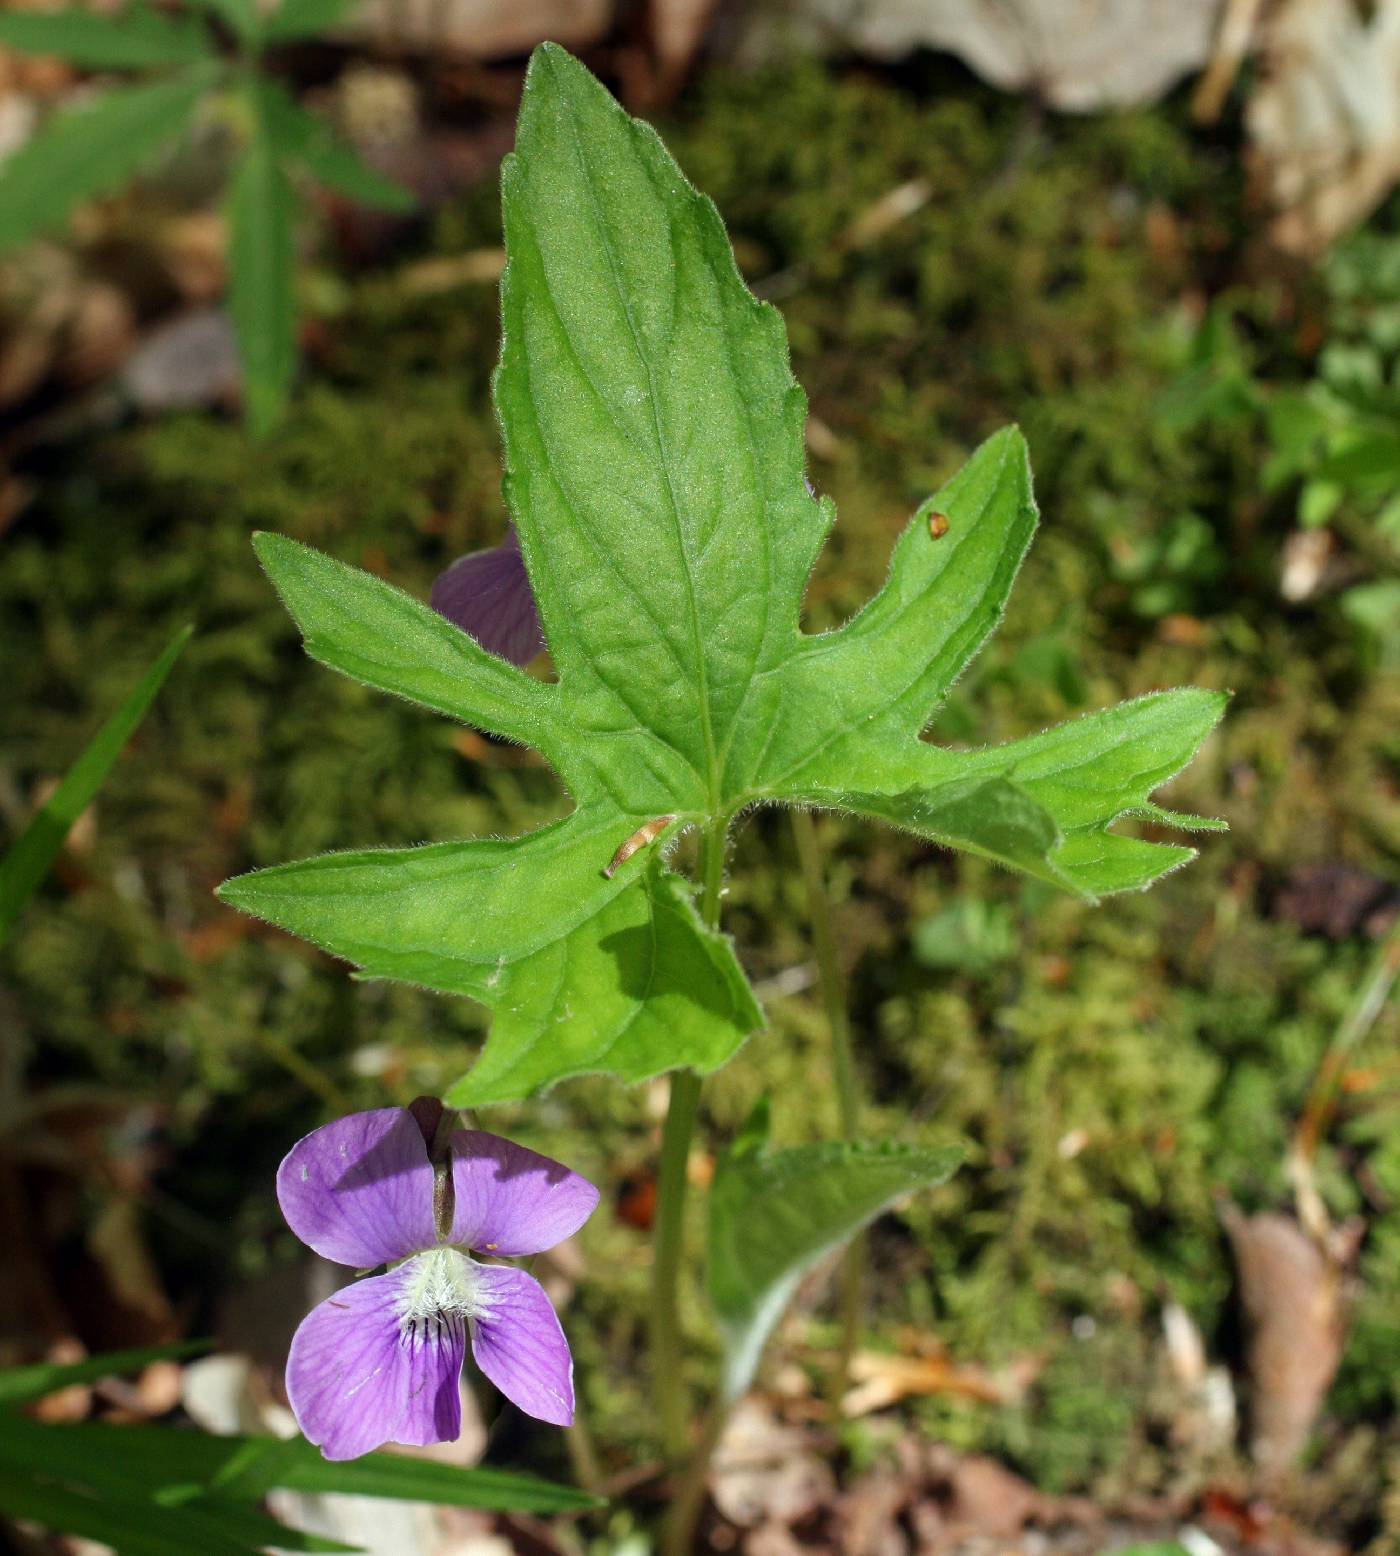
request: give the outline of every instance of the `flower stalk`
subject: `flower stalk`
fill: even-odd
[[[688,1185],[688,1162],[699,1106],[702,1079],[691,1070],[673,1072],[659,1160],[654,1245],[650,1338],[654,1394],[665,1456],[672,1465],[684,1461],[690,1446],[689,1400],[684,1378],[679,1288],[684,1239],[684,1219]],[[707,927],[719,927],[727,824],[720,820],[704,834],[701,845],[702,917]]]
[[[793,836],[805,887],[814,953],[830,1036],[833,1078],[837,1094],[841,1133],[846,1140],[855,1140],[858,1134],[861,1094],[855,1065],[844,979],[837,954],[819,836],[811,812],[795,808],[791,813]],[[854,1237],[842,1256],[839,1281],[840,1335],[837,1360],[829,1384],[831,1405],[834,1413],[848,1385],[851,1361],[858,1337],[865,1256],[865,1238]]]

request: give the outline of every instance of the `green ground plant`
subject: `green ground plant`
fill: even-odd
[[[841,629],[802,634],[801,596],[837,511],[805,481],[806,400],[791,376],[781,316],[746,292],[716,208],[687,184],[651,127],[630,119],[568,53],[546,44],[531,58],[514,149],[501,170],[507,264],[501,283],[503,342],[492,390],[505,444],[505,492],[557,679],[532,678],[402,591],[284,537],[259,535],[256,551],[315,658],[350,677],[539,752],[575,800],[567,817],[517,837],[324,855],[226,881],[221,899],[350,960],[363,975],[469,996],[495,1015],[483,1055],[445,1099],[464,1108],[522,1100],[583,1073],[636,1082],[671,1073],[658,1170],[650,1356],[664,1451],[684,1472],[665,1549],[690,1550],[708,1462],[727,1410],[751,1385],[763,1346],[805,1271],[897,1199],[947,1178],[959,1154],[860,1141],[768,1152],[766,1128],[750,1123],[709,1193],[705,1282],[725,1353],[710,1423],[697,1446],[683,1367],[679,1301],[689,1163],[704,1075],[727,1063],[764,1020],[719,922],[729,833],[740,812],[786,804],[866,817],[1023,873],[1085,901],[1146,887],[1194,857],[1194,849],[1137,838],[1115,824],[1134,817],[1177,829],[1221,830],[1223,823],[1162,809],[1151,796],[1187,764],[1223,712],[1223,695],[1198,689],[1155,692],[1019,740],[967,751],[921,740],[955,680],[999,622],[1037,521],[1024,442],[1013,428],[995,434],[917,510],[894,546],[884,587]],[[668,846],[686,830],[701,840],[693,886],[665,868]],[[844,1042],[832,1082],[851,1084]]]
[[[265,433],[283,413],[297,365],[296,234],[299,178],[322,184],[363,205],[401,214],[414,208],[412,193],[370,167],[321,120],[304,110],[269,70],[268,54],[281,46],[312,41],[344,18],[350,0],[285,0],[269,12],[253,0],[188,0],[180,13],[171,14],[144,0],[134,0],[112,15],[79,8],[0,14],[0,48],[63,59],[84,70],[136,74],[138,82],[107,87],[54,114],[0,169],[0,254],[64,224],[79,204],[122,188],[188,134],[196,119],[225,119],[239,146],[226,200],[229,309],[239,346],[247,420],[255,433]]]

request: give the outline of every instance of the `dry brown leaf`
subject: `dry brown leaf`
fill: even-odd
[[[716,0],[650,0],[651,33],[659,75],[665,89],[679,82],[699,50],[707,27],[716,9]]]
[[[961,1456],[940,1444],[931,1449],[929,1457],[937,1500],[951,1531],[961,1534],[1003,1538],[1018,1534],[1034,1519],[1052,1514],[1054,1502],[1043,1497],[1027,1482],[993,1459],[975,1455]]]
[[[751,1529],[766,1523],[792,1524],[825,1506],[834,1492],[834,1476],[828,1464],[809,1449],[804,1432],[780,1423],[770,1408],[755,1398],[742,1400],[731,1416],[715,1454],[711,1474],[711,1489],[717,1507],[732,1523]]]
[[[1400,176],[1400,0],[1280,0],[1267,13],[1256,40],[1262,77],[1245,110],[1258,180],[1275,215],[1270,237],[1283,249],[1307,256],[1318,255],[1334,238],[1365,218]]]
[[[980,1367],[956,1365],[943,1355],[911,1356],[863,1351],[853,1355],[850,1371],[854,1385],[842,1400],[842,1414],[852,1418],[885,1409],[908,1397],[950,1395],[1003,1405],[1024,1391],[1025,1384],[1014,1376],[996,1377]]]
[[[1344,1273],[1359,1244],[1360,1226],[1340,1227],[1327,1248],[1320,1247],[1291,1217],[1271,1212],[1247,1216],[1227,1202],[1220,1213],[1236,1259],[1240,1296],[1248,1328],[1247,1367],[1251,1389],[1251,1452],[1264,1475],[1276,1475],[1291,1466],[1304,1447],[1340,1361],[1345,1328]]]
[[[381,46],[460,55],[465,58],[488,59],[521,54],[548,38],[574,50],[601,40],[613,22],[614,0],[511,0],[507,5],[498,0],[362,0],[349,30],[372,37]]]
[[[89,1229],[87,1240],[90,1251],[101,1266],[114,1295],[121,1305],[140,1317],[153,1331],[174,1333],[174,1312],[145,1239],[138,1206],[134,1200],[122,1197],[109,1200],[96,1215]]]
[[[92,1388],[87,1385],[75,1385],[47,1395],[34,1403],[30,1411],[35,1418],[49,1424],[71,1423],[86,1419],[92,1408]],[[72,1336],[55,1342],[48,1350],[44,1360],[50,1364],[67,1365],[87,1359],[87,1350],[79,1340]]]

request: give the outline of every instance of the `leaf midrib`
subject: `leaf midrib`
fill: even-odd
[[[696,671],[698,699],[704,743],[706,769],[704,780],[712,813],[719,813],[723,803],[719,791],[719,770],[714,738],[706,658],[688,552],[680,520],[679,507],[657,404],[656,382],[650,358],[645,352],[618,269],[615,251],[604,221],[576,117],[570,101],[566,114],[569,131],[588,196],[589,207],[607,268],[637,358],[645,374],[647,385],[646,399],[667,496],[669,515],[678,549],[686,565],[682,568],[689,628]],[[624,133],[634,135],[628,123]]]

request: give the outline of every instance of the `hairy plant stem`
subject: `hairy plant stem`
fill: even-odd
[[[668,1109],[663,1128],[657,1184],[651,1307],[650,1342],[654,1394],[664,1454],[672,1465],[684,1461],[690,1446],[690,1406],[684,1379],[679,1300],[679,1280],[683,1251],[688,1159],[698,1111],[701,1088],[700,1077],[687,1069],[672,1074]],[[703,886],[701,913],[707,927],[719,926],[727,824],[718,821],[702,836],[700,870]]]
[[[831,1041],[833,1079],[836,1086],[841,1132],[850,1141],[858,1134],[861,1097],[854,1059],[844,981],[835,945],[829,895],[826,888],[820,840],[811,813],[795,808],[791,813],[794,840],[805,887],[813,945]],[[829,1398],[834,1413],[847,1388],[851,1361],[858,1338],[865,1256],[865,1238],[857,1235],[842,1257],[839,1284],[840,1337],[837,1360],[829,1381]]]

